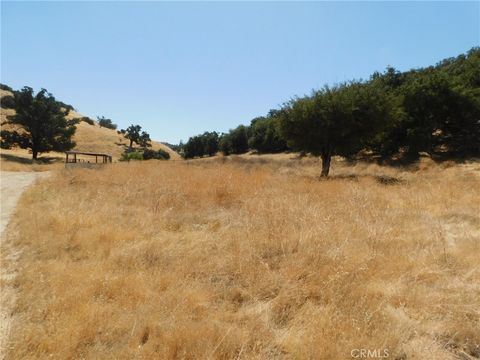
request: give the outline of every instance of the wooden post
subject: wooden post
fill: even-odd
[[[74,163],[78,163],[77,162],[76,152],[74,155]]]
[[[67,164],[69,159],[69,155],[67,152],[66,154],[66,162]]]

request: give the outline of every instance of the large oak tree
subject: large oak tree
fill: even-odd
[[[19,132],[3,130],[1,135],[3,139],[9,139],[7,146],[17,145],[23,148],[31,149],[33,159],[37,159],[39,153],[54,151],[64,151],[72,149],[76,144],[71,140],[76,130],[75,124],[79,121],[75,119],[66,119],[71,107],[59,102],[45,89],[41,89],[36,95],[31,87],[25,87],[19,91],[14,92],[16,114],[8,117],[10,123],[16,125],[20,128]]]
[[[331,88],[327,87],[315,92],[310,96],[294,99],[285,105],[284,111],[280,113],[280,130],[282,135],[287,141],[289,146],[294,149],[310,153],[317,156],[321,156],[322,162],[321,176],[325,178],[329,174],[331,159],[333,155],[351,156],[363,149],[376,133],[381,126],[387,122],[391,112],[391,101],[387,94],[379,87],[369,84],[354,82]]]

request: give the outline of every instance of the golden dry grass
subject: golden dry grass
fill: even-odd
[[[65,156],[63,153],[55,152],[51,152],[40,157],[40,161],[34,162],[31,158],[32,156],[27,149],[12,149],[8,150],[4,149],[0,149],[0,170],[7,171],[33,171],[37,172],[42,171],[48,171],[62,168]]]
[[[479,164],[443,166],[423,164],[414,171],[361,164],[350,166],[338,161],[334,164],[332,180],[318,181],[319,164],[312,159],[296,160],[247,157],[186,162],[153,162],[117,164],[97,170],[60,171],[25,194],[10,230],[19,233],[11,238],[16,247],[22,249],[15,286],[18,290],[10,358],[81,358],[206,359],[350,359],[352,349],[387,349],[390,359],[447,359],[480,357],[480,216]]]
[[[84,122],[80,122],[77,126],[77,130],[73,139],[77,144],[74,150],[92,152],[107,153],[113,156],[114,160],[118,160],[129,144],[128,140],[125,139],[122,134],[118,134],[115,130],[100,127],[96,122],[95,125],[90,125]],[[180,159],[179,155],[167,146],[153,140],[151,149],[156,150],[161,149],[169,152],[172,159]]]

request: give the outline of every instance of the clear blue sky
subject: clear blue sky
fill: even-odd
[[[252,118],[264,114],[295,95],[309,93],[311,89],[346,80],[366,78],[376,70],[383,71],[388,64],[402,70],[433,64],[444,58],[454,56],[480,44],[480,2],[261,2],[171,2],[9,2],[1,1],[1,82],[15,88],[27,85],[37,89],[45,87],[60,100],[71,104],[80,112],[91,117],[105,115],[124,128],[133,122],[142,125],[155,139],[174,143],[206,130],[226,131],[241,123],[248,124]]]

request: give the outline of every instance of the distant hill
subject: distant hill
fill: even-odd
[[[84,121],[80,121],[75,134],[73,138],[76,143],[74,150],[82,151],[108,153],[112,155],[114,160],[118,160],[123,152],[128,146],[128,141],[120,134],[115,130],[109,129],[104,127],[100,127],[96,121],[91,125]],[[7,116],[15,114],[15,110],[9,109],[1,108],[0,115],[0,121],[2,130],[13,130],[16,126],[9,124]],[[173,160],[180,158],[176,152],[166,145],[156,141],[152,141],[152,150],[162,149],[168,152]],[[85,116],[75,111],[70,111],[68,118],[70,119],[83,117]],[[11,91],[0,88],[0,96],[1,98],[13,95]]]

